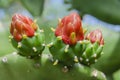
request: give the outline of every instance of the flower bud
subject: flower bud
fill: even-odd
[[[91,43],[95,43],[96,41],[100,44],[98,45],[104,45],[104,40],[102,34],[102,32],[98,29],[96,30],[95,30],[89,33],[86,38],[87,39],[91,41]]]
[[[70,15],[66,16],[61,20],[59,20],[59,23],[55,31],[55,35],[57,36],[61,36],[64,43],[67,44],[73,45],[77,43],[77,41],[83,40],[84,39],[84,35],[82,27],[81,20],[78,14],[76,13],[71,13]]]
[[[28,37],[30,37],[34,36],[34,34],[37,28],[37,24],[32,21],[33,20],[28,17],[24,16],[20,14],[15,14],[12,18],[11,27],[10,28],[10,32],[13,36],[14,39],[19,42],[20,41],[22,40],[24,34],[25,35]]]

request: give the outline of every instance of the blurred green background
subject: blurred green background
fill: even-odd
[[[83,24],[83,27],[87,28],[90,30],[97,28],[103,30],[103,35],[105,38],[105,45],[104,52],[105,54],[100,58],[96,64],[92,65],[92,67],[94,67],[101,71],[103,71],[107,76],[108,80],[120,80],[120,37],[120,0],[0,0],[0,56],[2,57],[13,52],[15,50],[10,43],[8,38],[11,18],[13,14],[18,13],[28,16],[34,19],[37,19],[37,22],[41,28],[45,29],[46,33],[44,34],[48,34],[50,31],[48,30],[50,26],[51,27],[56,27],[58,20],[58,18],[62,18],[63,16],[67,15],[72,12],[77,12],[81,15]],[[50,40],[46,39],[47,42],[50,42]]]

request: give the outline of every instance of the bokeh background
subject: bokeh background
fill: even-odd
[[[13,52],[15,50],[10,43],[9,40],[8,35],[9,37],[9,30],[10,26],[11,18],[13,14],[18,13],[25,15],[37,20],[37,24],[38,22],[40,25],[40,26],[52,27],[56,27],[56,26],[58,22],[58,18],[62,18],[62,17],[71,13],[72,12],[76,12],[80,14],[82,19],[83,25],[83,27],[90,29],[101,28],[99,29],[103,30],[103,34],[105,38],[105,46],[104,51],[105,55],[101,58],[99,60],[93,67],[94,67],[104,72],[109,80],[120,80],[120,37],[120,0],[0,0],[0,55],[1,57]]]

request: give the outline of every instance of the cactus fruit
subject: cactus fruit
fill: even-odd
[[[15,14],[12,18],[12,20],[10,29],[11,37],[10,35],[10,40],[13,46],[17,49],[19,54],[23,56],[25,56],[29,58],[33,58],[37,57],[41,54],[45,47],[44,42],[44,35],[43,30],[41,30],[39,29],[37,24],[31,19],[25,16],[19,14]]]
[[[50,51],[52,55],[55,62],[52,64],[57,65],[55,64],[60,63],[66,66],[70,66],[74,64],[74,63],[78,63],[79,62],[85,65],[89,66],[97,61],[97,59],[104,53],[102,52],[103,48],[104,42],[101,31],[99,30],[95,30],[89,33],[86,37],[87,38],[84,38],[84,34],[85,34],[83,29],[82,28],[81,21],[79,15],[77,13],[73,13],[65,17],[61,20],[59,20],[58,26],[55,31],[55,37],[56,35],[55,41],[54,41],[49,44],[48,45]]]

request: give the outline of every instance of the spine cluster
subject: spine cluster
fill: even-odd
[[[10,39],[12,44],[17,50],[19,54],[28,58],[34,58],[40,56],[45,47],[44,40],[44,32],[40,30],[38,30],[34,33],[36,34],[32,37],[30,37],[24,36],[22,40],[22,41],[19,42],[15,41],[15,40],[11,35]]]
[[[50,51],[53,56],[53,57],[55,64],[57,60],[57,63],[62,63],[64,65],[70,66],[74,64],[74,63],[78,63],[79,62],[85,65],[88,65],[89,66],[94,63],[97,62],[98,58],[103,54],[102,49],[103,51],[103,47],[101,44],[100,47],[98,42],[96,42],[92,44],[89,40],[85,40],[79,41],[75,44],[77,45],[70,45],[66,44],[68,45],[64,44],[64,43],[61,38],[62,37],[58,37],[54,40],[56,41],[51,42],[48,46]]]

